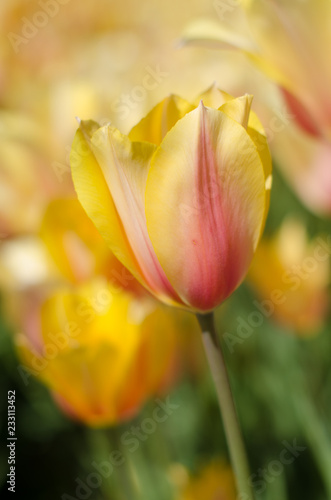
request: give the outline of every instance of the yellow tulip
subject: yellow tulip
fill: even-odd
[[[168,370],[172,365],[177,325],[176,321],[153,301],[143,300],[134,300],[131,296],[107,285],[102,281],[98,280],[75,289],[62,288],[52,294],[43,303],[40,311],[24,332],[17,336],[17,347],[23,363],[20,367],[23,378],[28,381],[26,367],[52,390],[61,407],[71,416],[93,426],[109,425],[134,415],[148,398],[158,393],[164,382]]]
[[[223,462],[219,460],[206,466],[200,471],[196,477],[191,478],[187,485],[183,488],[183,492],[179,495],[178,500],[233,500],[237,499],[234,477],[230,467]]]
[[[150,292],[166,303],[201,312],[210,311],[225,300],[241,282],[248,268],[261,236],[268,209],[271,180],[271,159],[262,126],[250,109],[252,97],[248,95],[235,99],[213,87],[199,98],[200,103],[193,105],[175,96],[168,97],[158,105],[126,136],[110,125],[102,127],[91,121],[82,121],[75,137],[71,154],[72,175],[79,200],[115,255]]]
[[[330,249],[328,241],[322,237],[309,242],[303,225],[296,220],[288,219],[283,224],[277,234],[271,238],[263,239],[260,244],[248,275],[248,280],[255,289],[262,301],[260,305],[270,317],[274,316],[279,322],[296,333],[302,335],[310,335],[319,331],[327,312],[329,299],[327,288],[329,283],[330,261]]]

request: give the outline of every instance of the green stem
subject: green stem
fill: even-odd
[[[210,368],[215,385],[227,440],[232,464],[236,480],[238,492],[242,500],[254,500],[253,490],[249,481],[250,473],[245,448],[235,407],[229,381],[227,371],[221,347],[215,330],[213,313],[197,316],[202,332],[203,343]]]

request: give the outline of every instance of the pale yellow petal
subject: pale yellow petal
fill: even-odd
[[[89,217],[90,217],[110,248],[118,259],[129,269],[131,273],[141,280],[142,274],[129,243],[121,220],[118,214],[113,200],[101,169],[96,160],[90,148],[87,140],[83,132],[79,129],[76,133],[72,148],[70,160],[73,179],[78,198]]]

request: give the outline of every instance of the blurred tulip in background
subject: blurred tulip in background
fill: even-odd
[[[287,126],[277,132],[272,149],[276,159],[284,175],[289,181],[305,204],[316,212],[329,215],[331,210],[331,175],[328,166],[331,160],[331,107],[330,94],[331,74],[327,51],[323,48],[329,46],[331,41],[330,28],[331,5],[328,0],[296,0],[289,2],[282,0],[263,2],[257,0],[247,1],[241,0],[233,5],[222,2],[214,2],[215,11],[213,17],[195,22],[189,25],[184,34],[184,39],[188,42],[208,42],[224,49],[235,48],[242,52],[270,79],[278,85],[283,99],[288,108],[289,122]],[[270,116],[270,110],[265,113]]]
[[[33,323],[39,327],[38,335],[29,336],[29,329],[19,335],[17,339],[19,351],[25,366],[54,392],[62,408],[70,415],[90,425],[109,425],[133,416],[147,399],[155,395],[166,378],[167,368],[171,368],[177,333],[176,323],[171,316],[161,309],[148,301],[137,303],[131,296],[105,285],[101,282],[95,282],[75,290],[64,289],[54,292],[40,307],[39,316]]]
[[[260,298],[266,300],[266,315],[276,319],[285,327],[298,334],[303,336],[317,333],[323,325],[328,311],[329,298],[328,287],[330,280],[330,253],[331,249],[327,238],[321,236],[309,242],[304,226],[298,220],[288,219],[283,224],[276,235],[272,237],[264,237],[258,249],[248,275],[248,281],[256,291]]]

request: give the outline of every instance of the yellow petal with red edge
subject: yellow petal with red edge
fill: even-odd
[[[142,281],[142,273],[137,262],[130,246],[120,218],[118,214],[113,200],[101,169],[96,160],[90,148],[88,140],[86,136],[81,129],[77,130],[73,143],[70,159],[73,180],[79,201],[115,255],[130,271],[134,275]]]
[[[86,175],[85,158],[80,166],[79,175],[74,176],[75,185],[82,204],[87,212],[115,255],[145,287],[165,301],[171,303],[180,301],[170,284],[163,270],[158,261],[148,236],[144,206],[144,196],[148,171],[150,167],[150,160],[157,146],[144,142],[132,142],[115,128],[107,125],[97,130],[88,137],[89,150],[92,158],[87,165],[87,169],[93,169],[93,173],[90,177]],[[97,183],[94,181],[97,175]]]
[[[243,127],[221,111],[205,108],[202,103],[197,109],[188,114],[173,127],[161,144],[153,158],[146,189],[146,214],[148,231],[157,256],[171,283],[183,301],[200,311],[211,310],[226,299],[242,281],[258,244],[265,213],[265,178],[261,159],[251,138]]]
[[[181,98],[175,95],[170,95],[161,102],[156,105],[131,131],[128,136],[131,141],[146,141],[157,145],[161,143],[162,139],[178,120],[184,116],[188,112],[194,109],[193,105]]]

